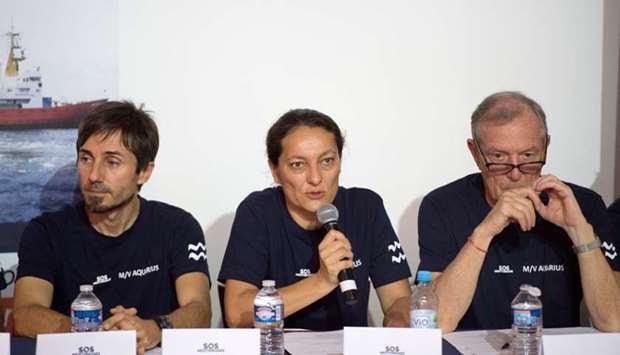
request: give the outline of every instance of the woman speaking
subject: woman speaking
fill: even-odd
[[[384,326],[408,326],[410,290],[408,280],[410,270],[380,197],[369,189],[340,187],[339,180],[344,139],[338,125],[328,116],[315,110],[297,109],[288,112],[278,119],[268,131],[266,142],[269,165],[274,181],[278,186],[251,193],[238,206],[218,280],[225,284],[224,309],[226,323],[232,327],[251,327],[253,323],[253,302],[263,279],[274,280],[284,302],[285,327],[290,328],[301,328],[313,330],[334,330],[349,326],[368,326],[367,314],[370,279],[376,291],[384,313]],[[316,216],[319,209],[325,214],[321,220]]]

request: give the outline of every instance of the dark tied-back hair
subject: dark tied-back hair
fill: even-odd
[[[318,111],[310,109],[293,109],[281,116],[269,129],[266,140],[267,154],[269,160],[273,166],[278,166],[279,158],[282,152],[282,140],[295,128],[299,126],[314,127],[320,127],[333,134],[335,138],[339,156],[342,156],[342,151],[344,143],[344,138],[338,125],[328,116]]]
[[[81,122],[79,127],[76,148],[78,152],[83,145],[92,135],[103,134],[105,138],[120,131],[122,144],[137,158],[137,168],[136,173],[143,171],[149,163],[154,161],[158,150],[159,142],[158,130],[154,121],[148,113],[141,108],[137,108],[132,102],[126,101],[109,101],[98,106],[91,110]]]

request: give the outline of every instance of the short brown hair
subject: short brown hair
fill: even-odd
[[[121,132],[121,139],[122,143],[129,151],[133,153],[137,160],[137,166],[136,173],[143,171],[147,167],[149,163],[154,161],[158,150],[159,142],[158,130],[154,121],[148,113],[141,108],[137,108],[132,102],[126,101],[109,101],[96,107],[88,113],[81,122],[79,127],[76,148],[78,152],[85,142],[94,134],[104,134],[106,138],[111,135],[119,131]]]

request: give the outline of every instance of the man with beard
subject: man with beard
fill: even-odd
[[[18,279],[15,286],[14,313],[14,330],[17,335],[33,337],[40,333],[66,332],[71,330],[70,305],[77,295],[81,284],[91,284],[103,305],[103,330],[137,330],[138,354],[160,343],[162,328],[209,327],[210,321],[209,279],[204,238],[200,225],[190,214],[179,208],[159,202],[146,200],[138,195],[141,186],[147,182],[152,174],[159,141],[157,127],[149,115],[129,102],[108,102],[96,108],[85,117],[79,128],[77,142],[77,168],[83,201],[53,213],[46,213],[32,220],[24,231],[19,248]]]
[[[614,243],[611,227],[602,198],[591,190],[564,182],[552,175],[541,175],[550,138],[547,132],[545,113],[537,103],[519,92],[500,92],[487,97],[477,108],[471,118],[472,138],[466,143],[480,171],[434,190],[423,199],[419,214],[420,269],[433,271],[433,286],[439,298],[438,323],[444,332],[458,329],[508,329],[512,323],[510,306],[522,283],[541,288],[544,314],[543,320],[545,328],[578,326],[580,301],[584,300],[594,326],[603,331],[620,331],[620,292],[616,283],[620,269],[620,258],[607,257],[600,251],[601,242]]]

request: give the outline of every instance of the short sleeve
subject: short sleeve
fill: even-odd
[[[268,230],[263,219],[259,217],[257,211],[251,205],[247,198],[237,209],[219,275],[218,280],[223,283],[228,279],[232,279],[249,283],[255,285],[259,288],[263,279],[268,272],[269,262],[269,249]]]
[[[419,236],[418,240],[420,253],[420,261],[419,270],[425,270],[433,272],[442,272],[457,255],[459,251],[455,248],[455,244],[451,239],[451,235],[444,220],[441,215],[440,210],[435,204],[431,197],[427,196],[423,200],[420,207],[418,218],[418,232]]]
[[[187,273],[194,272],[203,272],[209,277],[207,258],[207,250],[204,235],[198,222],[188,213],[183,213],[177,226],[173,232],[171,251],[171,274],[175,279]]]
[[[605,205],[601,197],[597,194],[593,192],[594,198],[587,199],[591,205],[587,206],[580,204],[581,209],[589,223],[591,224],[595,232],[599,237],[602,243],[601,250],[611,268],[615,271],[620,271],[620,257],[618,257],[620,244],[620,238],[613,227],[612,221],[605,207]]]
[[[608,216],[610,220],[612,227],[613,244],[614,244],[616,250],[613,250],[613,248],[609,248],[608,252],[611,256],[615,252],[620,254],[620,250],[617,249],[620,247],[620,199],[618,199],[608,207]],[[609,261],[610,256],[607,256]],[[617,271],[619,270],[613,269]],[[605,251],[602,252],[605,253]]]
[[[375,203],[375,216],[372,228],[371,243],[371,267],[369,271],[371,279],[375,288],[400,280],[409,278],[411,274],[407,260],[403,249],[387,215],[381,198],[377,196],[377,200]]]
[[[620,218],[620,199],[616,199],[608,208],[608,212],[612,214],[612,215],[616,215],[617,218]]]
[[[17,278],[29,276],[40,278],[48,281],[53,284],[55,283],[55,276],[57,272],[57,268],[54,257],[55,254],[53,250],[50,233],[43,222],[39,219],[34,219],[28,224],[23,233],[19,244],[18,257],[19,260],[17,274]]]

